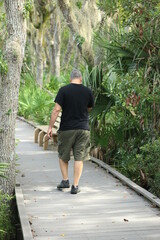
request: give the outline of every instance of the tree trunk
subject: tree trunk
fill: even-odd
[[[42,87],[43,85],[43,71],[45,63],[44,58],[44,53],[42,43],[43,45],[43,37],[45,30],[45,26],[48,19],[55,9],[55,4],[53,4],[53,2],[48,0],[44,1],[45,0],[34,0],[34,7],[30,13],[30,19],[33,25],[37,30],[36,52],[36,61],[37,65],[36,70],[36,80],[39,86]]]
[[[50,66],[50,73],[55,76],[58,77],[60,76],[60,57],[61,51],[60,53],[61,45],[61,30],[60,15],[58,5],[55,10],[50,16],[50,28],[47,34],[46,39],[47,42],[49,47]]]
[[[80,54],[78,48],[76,48],[75,51],[74,60],[73,67],[77,69],[79,68],[80,58]]]
[[[29,52],[31,59],[30,69],[33,75],[36,76],[36,31],[37,31],[34,27],[30,21],[28,21],[27,23],[28,29],[30,30],[30,34],[29,38],[27,34],[27,40],[29,40]]]
[[[54,60],[55,64],[55,73],[56,77],[59,77],[60,75],[60,58],[61,42],[61,25],[60,14],[58,6],[57,7],[55,13],[56,14],[55,18],[55,22],[54,37],[54,56],[55,62]]]
[[[54,51],[54,36],[55,20],[55,12],[53,12],[50,16],[50,26],[47,36],[46,40],[47,40],[49,48],[50,65],[50,71],[51,75],[54,75],[55,73],[55,66]]]
[[[18,104],[18,98],[20,82],[20,78],[21,70],[24,54],[25,43],[26,37],[26,25],[25,21],[23,17],[23,10],[24,0],[5,0],[5,6],[7,21],[7,29],[8,33],[6,41],[5,52],[5,58],[7,63],[8,69],[7,74],[1,73],[1,77],[0,102],[0,162],[10,163],[10,166],[6,174],[8,178],[7,180],[1,179],[2,189],[5,192],[10,194],[13,193],[15,184],[15,127],[16,119]]]
[[[37,30],[37,34],[36,47],[36,70],[37,68],[36,73],[36,81],[38,85],[42,88],[43,86],[43,45],[42,47],[43,39],[43,23],[41,27],[41,28]]]
[[[70,32],[70,35],[68,43],[66,52],[64,57],[63,64],[65,71],[67,69],[69,64],[72,53],[75,45],[74,44],[74,40],[72,35]]]

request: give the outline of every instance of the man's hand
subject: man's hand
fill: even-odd
[[[52,137],[53,133],[52,134],[52,129],[53,128],[49,127],[47,133],[48,138],[50,139]]]

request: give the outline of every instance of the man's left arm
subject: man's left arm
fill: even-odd
[[[89,113],[92,109],[94,105],[94,99],[92,91],[90,91],[90,97],[88,105],[88,111]]]

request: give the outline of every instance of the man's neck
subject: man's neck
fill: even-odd
[[[70,81],[72,82],[70,83],[77,84],[82,84],[81,80],[79,79],[74,79]]]

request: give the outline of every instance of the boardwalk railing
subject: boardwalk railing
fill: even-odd
[[[136,192],[138,193],[153,203],[155,206],[160,207],[160,199],[146,190],[135,183],[128,178],[123,175],[107,164],[98,159],[97,159],[93,157],[91,157],[91,161],[97,164],[103,168],[107,170],[107,172],[112,174],[113,176],[117,178],[128,186]]]
[[[24,200],[22,190],[20,186],[20,184],[16,184],[15,191],[17,205],[19,216],[21,227],[22,232],[23,240],[33,240],[33,238],[29,222],[25,209]]]

